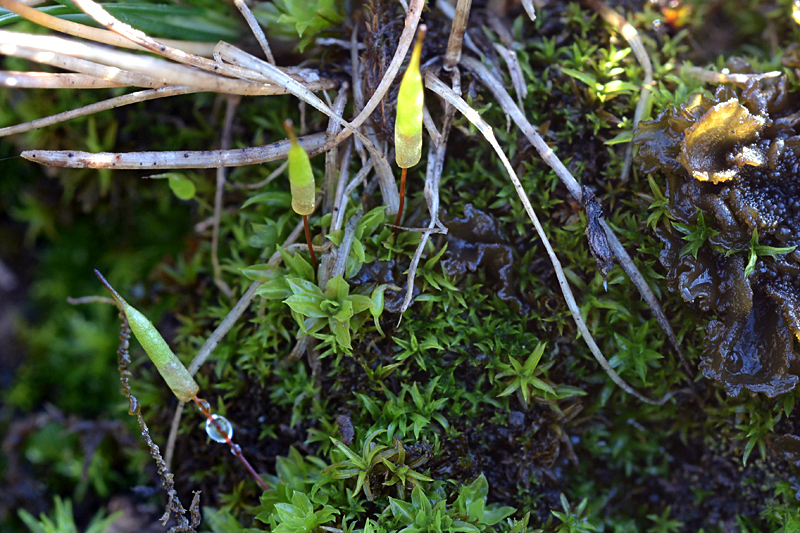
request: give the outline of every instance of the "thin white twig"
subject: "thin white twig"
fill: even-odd
[[[499,43],[495,43],[494,48],[506,63],[517,98],[520,109],[524,108],[523,100],[527,95],[527,88],[521,68],[518,61],[516,51],[507,48]]]
[[[130,86],[150,88],[159,88],[170,84],[166,79],[153,77],[147,74],[104,65],[97,62],[50,50],[42,50],[30,47],[4,43],[4,38],[13,33],[0,30],[0,54],[17,57],[39,63],[80,73],[116,83],[123,86]]]
[[[430,134],[431,140],[429,144],[424,193],[430,218],[428,227],[424,229],[408,270],[405,296],[400,311],[398,326],[403,315],[412,303],[414,284],[417,269],[423,252],[432,233],[447,233],[447,229],[441,223],[438,216],[440,200],[439,193],[440,182],[446,153],[447,141],[456,109],[446,100],[441,134],[437,131],[431,118],[428,130],[434,130],[435,135]],[[460,71],[457,66],[452,68],[453,84],[453,91],[456,95],[461,93]]]
[[[345,49],[351,49],[353,46],[352,42],[347,40],[332,38],[318,38],[314,41],[316,45],[325,47],[332,46],[338,46]],[[366,45],[363,43],[356,43],[355,46],[358,50],[362,50],[366,49]]]
[[[68,296],[66,300],[68,304],[73,305],[79,305],[91,303],[102,303],[106,304],[117,305],[117,301],[112,298],[103,296],[86,296],[84,297],[76,297],[78,298],[69,297]],[[1,283],[0,287],[2,287]]]
[[[131,49],[146,50],[146,48],[136,45],[129,40],[113,32],[92,27],[59,18],[30,7],[17,0],[0,0],[0,7],[7,9],[36,24],[66,34],[118,47]],[[206,56],[210,56],[213,49],[213,43],[208,43],[188,41],[181,41],[165,39],[161,42],[191,53]]]
[[[234,4],[239,10],[245,19],[252,32],[265,54],[266,59],[272,64],[276,66],[276,62],[264,33],[261,27],[249,8],[243,0],[234,0]]]
[[[323,189],[325,197],[324,213],[332,212],[334,206],[337,202],[336,195],[334,192],[335,181],[337,172],[338,152],[338,144],[325,153],[325,172],[323,184]],[[349,85],[346,81],[342,86],[333,103],[332,110],[338,115],[342,117],[347,100],[347,91]],[[326,132],[328,140],[335,137],[341,129],[340,124],[332,118],[330,118]]]
[[[0,86],[15,89],[28,88],[45,89],[95,89],[100,88],[123,87],[118,83],[105,80],[91,75],[76,73],[56,73],[42,72],[0,71]]]
[[[722,83],[729,83],[744,84],[751,79],[758,80],[775,77],[779,77],[782,73],[778,71],[772,71],[765,73],[741,74],[743,73],[730,73],[725,69],[721,72],[717,72],[697,66],[683,65],[681,69],[681,73],[694,77],[699,80],[704,82],[717,84]]]
[[[212,229],[212,265],[214,276],[214,281],[218,288],[229,298],[233,297],[233,292],[227,284],[222,278],[222,273],[218,255],[220,222],[221,217],[224,191],[227,171],[226,167],[218,167],[216,174],[216,185],[214,209],[214,223]],[[226,101],[226,110],[223,129],[220,144],[220,150],[228,150],[232,142],[232,131],[235,114],[241,99],[238,95],[233,97],[228,97]]]
[[[251,189],[257,189],[262,187],[274,180],[284,172],[288,166],[288,160],[283,162],[280,166],[273,171],[263,180],[259,182],[251,184],[235,184],[236,188]]]
[[[121,36],[151,52],[158,54],[178,62],[212,72],[216,71],[216,66],[213,60],[192,54],[158,41],[150,37],[143,32],[132,27],[118,20],[109,13],[100,5],[92,0],[74,0],[75,5],[101,25]]]
[[[92,104],[86,106],[17,125],[0,128],[0,137],[11,135],[45,127],[76,118],[136,103],[159,98],[194,93],[198,91],[188,87],[167,87],[151,90],[138,91]]]
[[[74,71],[86,73],[128,85],[144,86],[153,88],[168,85],[183,85],[207,91],[231,94],[252,95],[264,95],[287,94],[286,89],[273,85],[226,77],[154,57],[120,51],[97,45],[59,37],[27,34],[0,30],[0,54],[12,55]],[[338,86],[336,80],[323,78],[306,68],[298,71],[290,70],[284,74],[292,79],[297,78],[310,92]],[[88,70],[85,65],[80,69],[72,67],[72,59],[104,64],[105,73]],[[119,72],[125,72],[128,77],[135,72],[141,81],[126,82]]]
[[[427,87],[456,107],[485,137],[490,143],[501,160],[512,181],[520,199],[544,246],[550,259],[566,302],[578,329],[597,361],[609,377],[622,389],[645,403],[653,405],[663,405],[674,393],[668,393],[659,400],[653,400],[643,395],[634,389],[621,378],[610,365],[595,342],[588,328],[581,317],[581,312],[576,302],[562,268],[560,262],[553,249],[542,226],[531,205],[527,195],[514,170],[494,135],[492,128],[459,96],[434,75],[427,71],[425,75],[425,82]]]
[[[50,166],[68,168],[109,168],[134,170],[207,168],[234,167],[265,163],[286,158],[291,142],[287,139],[263,146],[222,151],[191,151],[161,152],[97,153],[63,150],[36,150],[24,151],[20,154],[24,159]],[[298,138],[298,143],[311,154],[319,153],[326,140],[326,133],[318,133]]]
[[[531,21],[535,21],[537,17],[533,0],[522,0],[521,2],[525,11],[528,15]]]
[[[353,99],[354,113],[359,114],[363,108],[364,104],[363,87],[362,89],[363,79],[361,73],[361,64],[358,51],[358,25],[354,25],[350,38],[351,48],[351,76]],[[368,157],[360,140],[356,137],[355,142],[355,148],[361,159],[362,165],[365,164]],[[366,122],[363,128],[369,137],[370,130],[369,122]]]
[[[368,159],[366,164],[360,169],[354,177],[347,185],[344,190],[343,195],[346,199],[353,190],[365,181],[373,167],[372,160]]]

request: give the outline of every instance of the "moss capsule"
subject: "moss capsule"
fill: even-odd
[[[298,142],[292,126],[292,121],[287,119],[283,124],[291,142],[291,146],[288,155],[288,168],[292,198],[292,208],[298,215],[311,215],[315,209],[315,183],[308,154]]]
[[[96,275],[113,296],[127,317],[131,330],[170,388],[179,400],[186,402],[192,400],[198,393],[199,387],[186,368],[172,351],[152,323],[141,313],[126,302],[112,287],[99,271],[95,270]]]
[[[422,150],[423,111],[424,97],[424,89],[420,69],[420,61],[423,41],[426,30],[426,26],[420,25],[417,38],[408,66],[401,82],[397,98],[395,129],[395,148],[397,165],[401,168],[411,168],[420,161]]]

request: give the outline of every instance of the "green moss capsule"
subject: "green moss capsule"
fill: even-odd
[[[113,296],[127,317],[131,330],[170,388],[179,400],[186,402],[192,400],[198,393],[199,387],[186,368],[172,351],[152,323],[141,313],[126,302],[107,281],[99,271],[95,270],[96,275]]]
[[[292,198],[292,208],[298,215],[311,215],[315,209],[315,182],[308,154],[298,142],[292,127],[292,121],[287,119],[283,124],[291,142],[291,146],[288,155],[288,168]]]
[[[400,85],[397,101],[395,128],[395,148],[397,165],[401,168],[411,168],[420,161],[422,150],[423,111],[424,97],[424,89],[420,69],[420,61],[423,41],[426,30],[426,26],[420,25],[418,32],[417,39],[407,68]]]

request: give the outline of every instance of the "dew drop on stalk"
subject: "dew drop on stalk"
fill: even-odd
[[[213,440],[220,443],[224,443],[231,439],[233,432],[233,428],[230,422],[224,417],[214,414],[210,418],[206,420],[206,434]],[[225,434],[224,436],[219,430],[222,430]]]
[[[133,396],[131,396],[129,400],[129,407],[128,414],[132,416],[135,415],[138,408],[138,400]]]
[[[210,405],[207,401],[203,399],[197,398],[195,402],[199,409],[204,412],[209,412],[211,409]]]

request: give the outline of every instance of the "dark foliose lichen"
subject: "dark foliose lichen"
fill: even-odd
[[[719,86],[713,99],[700,94],[692,95],[687,103],[667,109],[656,120],[641,123],[633,142],[639,146],[638,161],[646,173],[661,172],[666,176],[666,194],[672,226],[658,228],[658,236],[665,244],[660,260],[668,270],[668,286],[701,310],[715,315],[706,327],[706,346],[701,368],[706,377],[723,383],[729,395],[738,395],[743,388],[773,397],[797,388],[800,372],[800,356],[794,348],[795,338],[800,339],[800,227],[800,105],[787,90],[785,77],[759,81],[750,80],[740,89]]]

